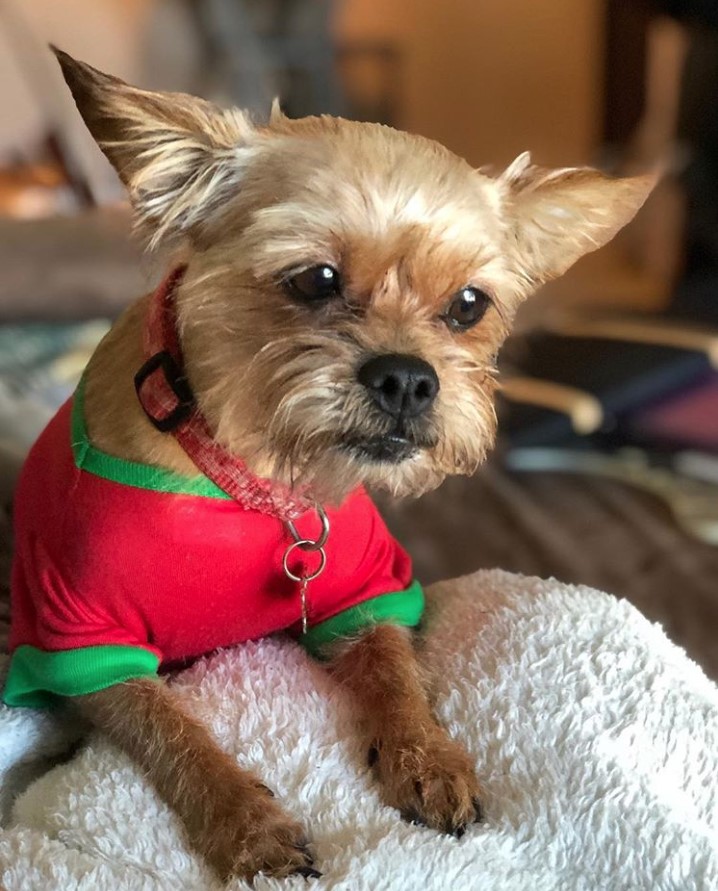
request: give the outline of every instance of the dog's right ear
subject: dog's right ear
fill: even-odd
[[[137,89],[74,58],[52,46],[81,115],[92,135],[125,184],[140,223],[149,229],[153,246],[168,236],[187,235],[192,237],[238,188],[248,164],[256,151],[256,131],[245,114],[237,109],[225,110],[188,94],[151,92]]]

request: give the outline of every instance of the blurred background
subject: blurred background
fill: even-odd
[[[391,124],[438,140],[476,165],[498,170],[527,148],[545,166],[595,165],[621,176],[660,165],[666,176],[638,218],[611,246],[589,257],[527,304],[502,355],[501,438],[495,456],[473,480],[450,480],[437,492],[411,503],[382,502],[388,521],[416,558],[418,576],[427,582],[489,566],[593,585],[628,598],[669,632],[714,677],[718,677],[718,118],[718,3],[706,0],[244,0],[0,0],[0,615],[6,618],[12,489],[22,457],[54,409],[70,394],[91,351],[121,308],[157,281],[163,261],[146,257],[130,235],[130,221],[117,180],[82,125],[46,44],[50,40],[81,59],[147,88],[183,90],[266,113],[275,94],[291,116],[325,112]]]

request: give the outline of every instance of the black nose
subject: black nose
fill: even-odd
[[[371,359],[359,368],[358,379],[367,389],[375,402],[383,411],[395,418],[414,418],[427,411],[434,401],[439,389],[439,380],[432,366],[420,358],[398,354],[387,354]]]

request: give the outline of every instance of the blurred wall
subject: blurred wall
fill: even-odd
[[[339,8],[336,28],[340,37],[395,41],[402,54],[402,126],[441,141],[475,164],[504,164],[529,147],[538,161],[548,165],[566,165],[589,160],[600,138],[603,50],[603,0],[380,0],[344,0]]]
[[[51,42],[97,67],[149,88],[192,89],[197,63],[197,50],[184,7],[180,0],[0,0],[0,162],[21,158],[41,141],[50,127],[60,129],[82,158],[94,193],[100,201],[116,199],[121,193],[115,177],[81,122],[69,93],[63,82],[57,65],[46,45]]]
[[[20,0],[4,1],[0,26],[0,106],[3,121],[13,122],[13,127],[0,127],[0,151],[14,141],[20,146],[24,137],[35,136],[41,131],[49,113],[57,112],[56,95],[42,94],[48,78],[57,74],[56,66],[49,53],[44,51],[44,45],[50,41],[98,66],[125,76],[137,73],[138,57],[137,35],[149,0]],[[45,107],[38,102],[38,94],[42,97]]]
[[[528,147],[538,162],[550,165],[565,165],[589,161],[600,138],[603,48],[602,44],[604,0],[336,0],[336,29],[339,39],[382,40],[396,45],[401,55],[400,125],[443,142],[475,164],[504,164]],[[20,11],[34,31],[39,44],[49,39],[99,67],[149,87],[191,89],[197,63],[196,50],[180,0],[3,0],[5,9]],[[56,89],[43,91],[50,109],[39,109],[18,74],[16,58],[7,43],[8,33],[0,26],[0,119],[12,125],[0,127],[0,158],[40,133],[48,112],[62,114],[85,151],[92,154],[100,187],[107,171],[98,153],[91,147],[66,91],[60,89],[58,72],[49,54],[42,54],[46,65],[40,76],[54,78]]]

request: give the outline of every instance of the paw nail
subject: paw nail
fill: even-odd
[[[400,812],[402,819],[412,825],[423,826],[427,825],[417,812],[413,810],[405,810]]]
[[[371,746],[368,751],[367,756],[367,762],[369,767],[373,767],[377,762],[379,757],[379,753],[377,747]]]
[[[302,867],[297,870],[297,874],[301,875],[304,879],[315,878],[322,878],[322,873],[314,868],[308,866],[306,867]]]
[[[462,838],[466,831],[466,826],[462,825],[455,828],[451,834],[458,839]]]
[[[266,793],[272,798],[276,797],[275,794],[272,789],[265,785],[266,784],[261,784],[261,786]]]

